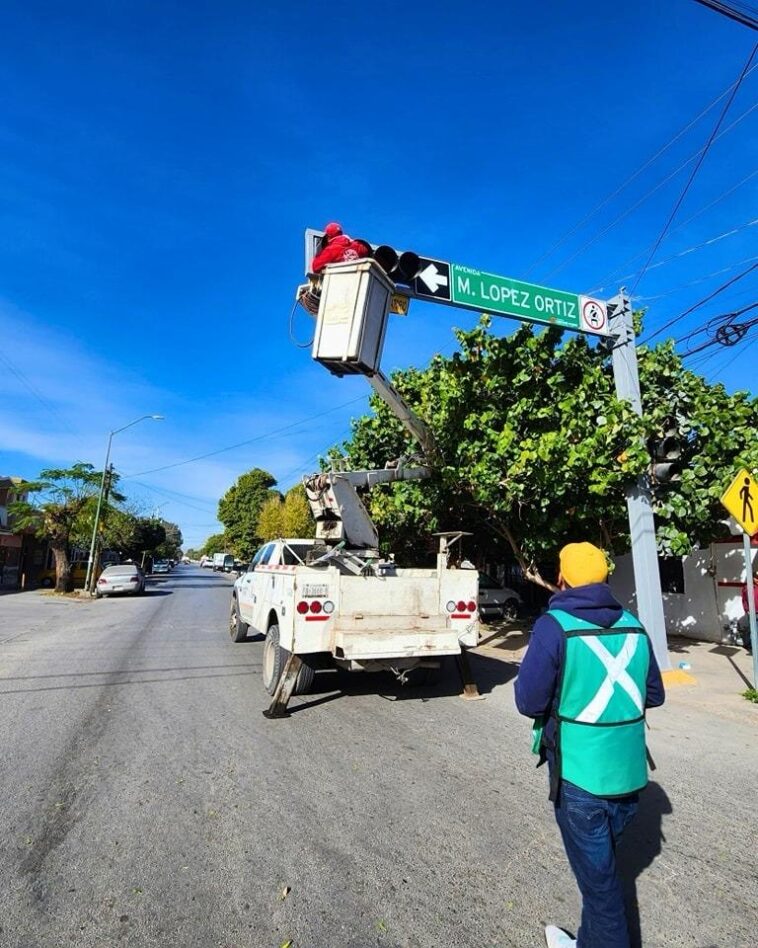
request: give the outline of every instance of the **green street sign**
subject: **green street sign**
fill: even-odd
[[[607,334],[607,308],[605,302],[574,294],[484,272],[456,264],[451,264],[451,303],[495,313],[513,316],[525,321],[553,324],[578,331]]]
[[[418,298],[481,311],[513,317],[523,321],[551,324],[576,331],[601,335],[608,335],[608,315],[606,302],[577,294],[549,288],[489,273],[454,263],[421,257],[419,272],[412,285],[413,294]]]

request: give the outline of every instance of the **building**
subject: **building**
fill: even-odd
[[[683,557],[659,559],[666,628],[667,634],[719,643],[727,641],[736,621],[743,613],[741,590],[746,579],[742,537],[734,535]],[[610,579],[610,585],[620,601],[634,610],[636,606],[636,597],[631,553],[615,558],[616,567]],[[758,566],[758,536],[752,538],[753,570]]]
[[[19,587],[25,540],[26,536],[23,532],[14,529],[9,508],[14,501],[22,501],[27,499],[27,493],[22,489],[23,479],[18,477],[10,477],[0,476],[0,589],[14,589]]]

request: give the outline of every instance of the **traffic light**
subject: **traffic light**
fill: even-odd
[[[653,484],[663,488],[681,481],[682,467],[680,461],[682,453],[682,443],[676,420],[673,416],[667,416],[663,422],[661,435],[650,438],[648,442],[648,447],[651,458],[650,472]]]
[[[411,251],[399,252],[388,245],[380,245],[373,250],[373,257],[380,264],[387,274],[395,283],[410,284],[420,272],[421,264],[419,256]]]

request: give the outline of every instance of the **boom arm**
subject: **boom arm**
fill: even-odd
[[[369,383],[385,402],[408,431],[420,443],[425,457],[430,460],[436,459],[438,453],[436,443],[432,432],[428,425],[412,410],[380,370],[377,370],[373,375],[367,375]]]
[[[316,525],[316,537],[331,542],[346,541],[351,548],[374,550],[378,547],[378,536],[376,528],[358,494],[356,488],[369,489],[378,484],[398,481],[423,479],[429,476],[429,470],[423,467],[409,468],[399,466],[395,468],[339,472],[335,471],[312,475],[304,479],[306,494]]]

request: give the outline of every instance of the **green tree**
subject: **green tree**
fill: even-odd
[[[242,559],[249,559],[260,544],[261,538],[257,531],[258,522],[263,504],[271,497],[281,498],[281,493],[272,489],[276,483],[275,477],[258,467],[241,475],[235,483],[219,501],[218,512],[218,519],[224,526],[224,534],[228,549]]]
[[[213,554],[227,551],[228,547],[225,534],[221,533],[220,534],[210,535],[199,552],[199,556],[212,556]]]
[[[181,548],[183,540],[181,531],[178,525],[172,522],[161,519],[160,524],[164,531],[165,536],[163,541],[159,544],[155,550],[156,555],[161,558],[178,560],[181,556]]]
[[[270,496],[262,505],[255,531],[262,543],[285,535],[284,524],[284,504],[280,496]]]
[[[538,332],[526,324],[507,338],[491,335],[487,316],[474,330],[456,333],[462,349],[450,358],[435,357],[427,368],[402,371],[393,377],[396,386],[434,431],[442,459],[430,480],[389,485],[372,490],[367,502],[384,540],[399,556],[416,557],[434,531],[461,527],[504,541],[530,580],[548,586],[537,565],[553,558],[563,542],[588,538],[617,553],[629,548],[624,488],[646,469],[649,459],[645,444],[667,415],[675,415],[686,435],[685,474],[680,485],[657,499],[660,550],[679,554],[724,532],[717,499],[735,465],[758,466],[758,402],[743,393],[732,396],[685,369],[670,343],[639,351],[645,417],[641,419],[616,398],[608,351],[577,335],[566,340],[556,327]],[[354,421],[351,439],[343,446],[352,467],[383,466],[388,460],[417,453],[418,448],[386,406],[376,395],[371,401],[374,414]]]
[[[299,484],[289,490],[285,496],[282,506],[282,535],[291,538],[309,538],[315,536],[315,523],[308,503],[303,485]]]
[[[24,483],[23,489],[35,497],[34,502],[18,501],[9,506],[15,522],[22,529],[32,529],[37,536],[48,540],[55,559],[57,592],[71,591],[72,585],[69,554],[72,543],[88,547],[94,523],[95,507],[100,488],[102,473],[95,470],[91,464],[80,462],[68,468],[42,470],[37,481]],[[112,496],[116,501],[124,499],[122,495],[112,491]]]

